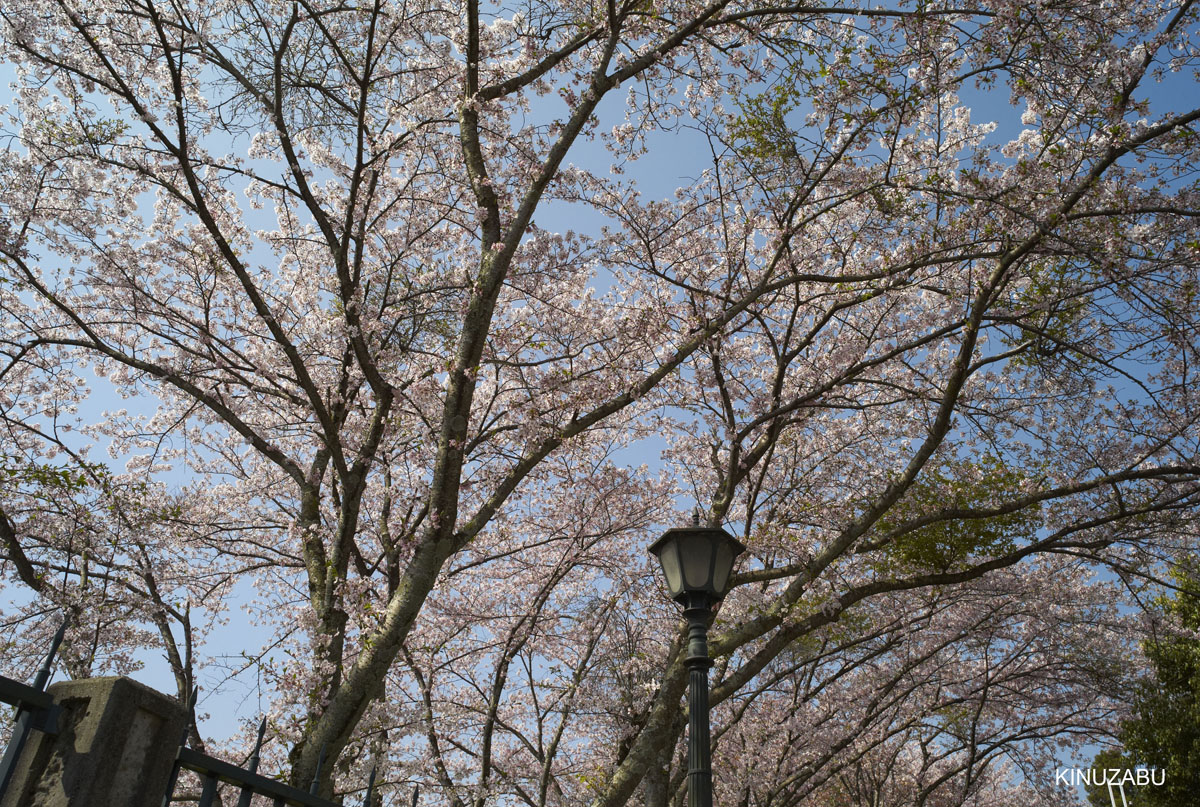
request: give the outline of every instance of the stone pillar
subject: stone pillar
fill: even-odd
[[[108,677],[51,684],[47,691],[61,708],[56,735],[32,731],[0,807],[160,807],[188,716],[187,709],[178,701],[126,677]]]

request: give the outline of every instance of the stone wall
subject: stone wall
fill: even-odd
[[[10,785],[0,801],[0,807],[160,807],[188,717],[187,708],[176,700],[128,678],[110,677],[52,684],[47,690],[62,710],[58,718],[58,734],[51,735],[33,730],[19,760]]]

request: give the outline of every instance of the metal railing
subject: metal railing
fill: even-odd
[[[32,730],[37,730],[47,734],[57,734],[60,709],[45,691],[55,656],[62,641],[67,627],[66,618],[52,639],[50,649],[31,686],[0,675],[0,701],[18,707],[9,743],[0,762],[0,797],[6,792],[18,760]]]
[[[163,807],[170,807],[180,770],[190,770],[200,776],[201,784],[198,807],[212,807],[216,797],[218,783],[223,782],[240,787],[237,807],[249,807],[254,794],[273,798],[273,807],[339,807],[332,802],[316,795],[326,749],[322,746],[313,780],[307,792],[287,784],[261,775],[257,772],[266,724],[265,717],[260,723],[254,748],[245,769],[187,747],[186,743],[188,731],[186,727],[163,802]],[[372,767],[362,807],[371,807],[377,769]],[[194,708],[196,693],[195,688],[189,700],[189,712]]]

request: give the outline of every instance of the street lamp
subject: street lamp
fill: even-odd
[[[701,527],[697,511],[691,526],[668,529],[648,550],[657,557],[661,565],[671,597],[682,605],[689,625],[688,652],[685,661],[689,674],[688,807],[712,807],[711,764],[708,694],[708,670],[712,665],[707,648],[707,621],[713,607],[726,593],[734,561],[746,547],[719,527]]]

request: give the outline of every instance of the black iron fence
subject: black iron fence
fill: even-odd
[[[239,788],[237,807],[250,807],[253,796],[260,795],[273,799],[273,807],[339,807],[332,802],[316,795],[326,750],[325,745],[320,749],[315,774],[307,792],[277,780],[260,775],[258,769],[267,720],[263,718],[260,722],[254,747],[245,769],[187,747],[188,728],[184,729],[179,749],[162,806],[167,807],[171,804],[180,771],[189,770],[200,776],[201,790],[198,800],[198,807],[210,807],[215,803],[218,783],[223,782]],[[377,769],[372,767],[362,807],[371,807]],[[188,704],[189,715],[194,711],[198,690],[193,688]]]
[[[162,807],[168,807],[172,801],[180,770],[189,770],[199,775],[202,784],[197,807],[211,807],[215,802],[218,783],[224,782],[239,787],[238,807],[249,807],[254,794],[272,798],[274,807],[339,807],[332,802],[316,795],[320,775],[325,755],[325,746],[321,749],[314,778],[307,792],[273,779],[261,775],[257,772],[266,724],[265,718],[260,723],[254,748],[245,769],[187,747],[186,741],[189,730],[185,729]],[[368,782],[363,807],[371,806],[377,772],[373,767]],[[189,702],[189,711],[194,708],[196,693],[194,689]]]
[[[63,639],[67,625],[65,618],[52,640],[50,649],[31,686],[0,675],[0,700],[17,708],[10,739],[0,763],[0,797],[6,792],[17,762],[32,730],[37,730],[50,735],[57,734],[59,709],[45,689],[50,677],[53,660]]]

